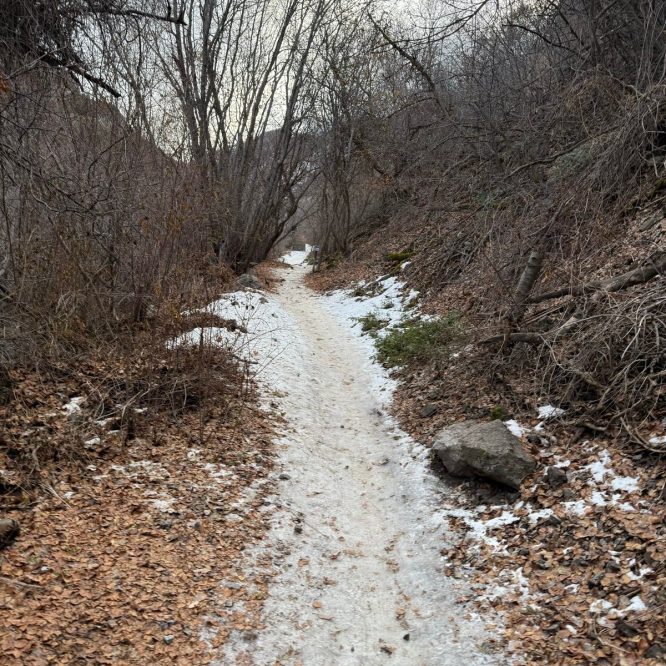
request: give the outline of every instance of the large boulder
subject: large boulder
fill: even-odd
[[[536,462],[522,446],[519,439],[512,434],[501,421],[484,422],[471,420],[448,426],[436,435],[433,445],[433,450],[451,475],[464,477],[481,476],[517,489],[525,478],[536,468]]]

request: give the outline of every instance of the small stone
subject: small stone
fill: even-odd
[[[549,484],[552,488],[556,488],[566,483],[567,481],[567,476],[566,471],[559,467],[555,466],[549,466],[546,471],[546,476]]]
[[[572,489],[568,488],[564,488],[562,492],[563,500],[566,501],[574,501],[576,497],[575,493]]]
[[[647,658],[655,659],[661,657],[666,651],[661,645],[655,644],[647,649],[644,656]]]
[[[615,561],[608,561],[605,566],[605,570],[611,572],[617,572],[621,571],[621,567],[619,563]]]
[[[162,529],[166,530],[170,530],[173,525],[172,521],[167,520],[159,523],[158,526]]]
[[[172,644],[175,638],[174,635],[168,634],[163,637],[163,640],[166,645],[168,645]]]
[[[285,473],[281,473],[278,478],[281,480],[290,480],[291,478],[291,476],[289,474]]]
[[[303,531],[303,529],[301,525],[296,525],[294,528],[294,532],[297,534],[301,534]]]
[[[562,524],[562,520],[554,514],[550,514],[552,515],[549,515],[545,522],[549,524],[554,526],[558,526]]]
[[[403,635],[403,640],[405,641],[409,641],[410,639],[410,635],[411,634],[407,633]]]
[[[20,534],[20,526],[17,520],[10,519],[0,519],[0,550],[12,544]]]
[[[436,405],[429,403],[422,407],[419,413],[422,418],[427,418],[432,416],[438,411]]]
[[[620,634],[626,637],[630,638],[637,635],[639,631],[636,627],[625,620],[621,619],[616,622],[616,628]]]

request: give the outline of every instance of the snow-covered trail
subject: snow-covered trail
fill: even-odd
[[[272,307],[283,310],[289,331],[279,335],[289,343],[271,362],[263,379],[278,390],[274,395],[288,422],[288,430],[281,441],[279,491],[268,546],[276,572],[264,610],[265,627],[251,643],[241,637],[231,640],[218,664],[301,664],[305,666],[332,666],[388,664],[403,666],[435,666],[502,663],[502,659],[483,650],[487,637],[480,621],[465,620],[456,599],[464,590],[442,573],[444,561],[439,553],[444,544],[441,519],[435,519],[438,492],[450,492],[428,472],[423,450],[382,413],[382,397],[377,390],[377,370],[362,342],[332,312],[325,299],[308,290],[301,281],[307,269],[298,267],[284,272],[285,279]]]

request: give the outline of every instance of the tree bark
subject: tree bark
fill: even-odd
[[[514,299],[514,305],[509,317],[515,325],[522,318],[528,302],[528,297],[540,275],[542,270],[545,257],[544,253],[539,250],[532,250],[516,288]]]

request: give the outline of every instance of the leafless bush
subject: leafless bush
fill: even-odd
[[[538,337],[535,373],[544,379],[540,389],[545,396],[557,396],[561,403],[571,407],[573,412],[584,413],[588,421],[604,427],[612,423],[639,422],[657,416],[664,397],[666,370],[663,342],[666,331],[666,302],[661,281],[657,281],[649,287],[633,292],[618,294],[596,294],[578,306],[575,316],[566,320],[560,319],[558,324]]]

